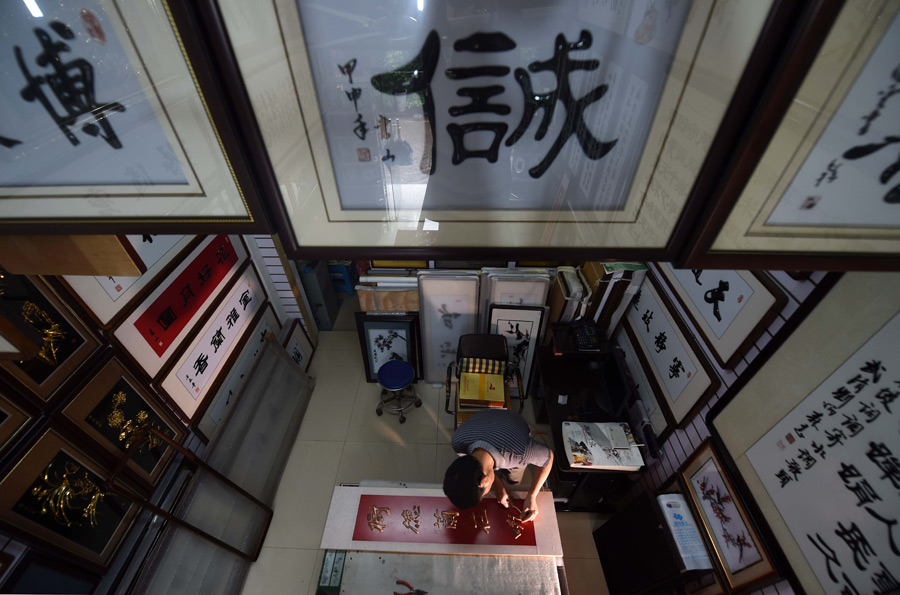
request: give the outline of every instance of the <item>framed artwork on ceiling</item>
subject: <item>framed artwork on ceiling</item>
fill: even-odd
[[[243,337],[239,355],[233,364],[228,367],[227,373],[205,411],[196,426],[196,430],[208,441],[213,439],[227,415],[238,398],[241,386],[264,345],[266,336],[270,333],[277,335],[280,329],[278,321],[271,303],[265,307],[261,318],[256,324],[253,330]]]
[[[206,237],[129,315],[119,323],[113,334],[114,339],[149,377],[154,378],[208,310],[235,275],[247,258],[247,252],[239,236],[218,235]]]
[[[763,362],[740,391],[715,405],[706,420],[721,459],[734,470],[733,477],[742,481],[747,499],[757,507],[753,517],[768,531],[767,541],[777,545],[792,575],[793,592],[878,592],[896,583],[897,538],[896,519],[900,504],[897,477],[899,444],[897,426],[900,393],[896,384],[900,358],[896,345],[900,330],[900,303],[895,299],[900,286],[898,274],[846,272],[771,356]]]
[[[668,263],[657,263],[655,270],[674,295],[717,362],[724,368],[734,368],[787,303],[787,297],[765,272],[721,270],[677,269]]]
[[[802,270],[856,270],[864,268],[897,270],[900,247],[900,199],[893,137],[900,122],[900,101],[893,95],[899,77],[895,58],[900,48],[900,8],[895,2],[867,3],[821,3],[819,14],[796,40],[795,47],[786,49],[782,77],[772,83],[769,100],[750,129],[735,167],[722,176],[725,181],[715,194],[714,209],[698,229],[684,262],[693,268],[771,268],[775,254],[781,267]]]
[[[116,359],[112,359],[85,385],[62,411],[62,415],[74,425],[80,433],[87,436],[103,450],[116,459],[120,458],[139,432],[147,426],[158,428],[179,443],[185,435],[187,430],[167,410],[160,406],[158,396],[150,392]],[[151,434],[145,438],[137,451],[128,459],[127,468],[145,484],[155,485],[175,453],[167,444]]]
[[[679,475],[684,491],[688,494],[697,518],[701,521],[702,530],[719,568],[726,579],[731,592],[743,589],[754,583],[762,582],[777,575],[774,567],[733,485],[726,475],[709,441],[705,441],[684,465]]]
[[[489,314],[489,324],[488,329],[490,334],[496,334],[506,337],[508,353],[508,366],[518,368],[524,385],[525,395],[529,394],[530,379],[536,350],[540,341],[542,325],[548,308],[543,306],[523,306],[500,304],[491,304]]]
[[[26,326],[36,331],[40,337],[39,350],[35,356],[21,361],[1,360],[0,365],[7,374],[42,401],[49,401],[55,392],[90,356],[99,346],[99,342],[71,310],[37,277],[5,274],[0,280],[4,291],[0,297],[16,324]]]
[[[189,9],[177,3],[134,2],[87,0],[76,6],[57,0],[36,3],[6,3],[1,12],[6,32],[0,47],[5,67],[0,70],[0,100],[5,116],[0,138],[0,231],[16,233],[47,233],[48,229],[73,233],[120,233],[129,227],[137,232],[211,228],[250,232],[265,229],[261,204],[255,193],[229,118],[219,98],[220,92],[192,26]]]
[[[163,379],[159,386],[163,393],[167,395],[188,420],[193,420],[207,404],[207,397],[215,392],[222,375],[240,344],[241,337],[254,326],[255,316],[267,306],[266,293],[252,264],[248,265],[228,291],[227,296],[218,306],[209,320],[201,329],[187,348],[162,375]]]
[[[658,402],[669,424],[677,428],[719,388],[720,381],[715,369],[703,353],[702,349],[678,315],[669,305],[652,275],[648,275],[635,297],[624,318],[623,327],[643,366]]]
[[[6,525],[26,534],[29,539],[67,556],[75,557],[97,568],[107,567],[121,543],[138,511],[138,507],[127,500],[107,491],[104,487],[106,472],[80,450],[65,441],[59,434],[51,430],[42,435],[8,475],[0,483],[0,525]]]
[[[283,345],[289,356],[305,371],[309,368],[314,349],[299,318],[294,320]]]
[[[75,276],[69,275],[60,277],[64,286],[84,307],[92,316],[100,328],[107,329],[115,325],[116,319],[127,311],[152,285],[153,280],[188,251],[201,241],[198,236],[172,235],[143,235],[125,235],[126,240],[141,257],[146,266],[146,272],[137,277],[103,276]]]
[[[605,256],[640,253],[656,259],[677,249],[676,226],[707,158],[718,163],[728,152],[711,150],[718,133],[729,139],[753,105],[744,102],[767,76],[775,42],[794,17],[795,9],[767,1],[722,7],[715,3],[669,3],[662,7],[648,1],[607,5],[549,2],[525,8],[513,0],[493,3],[489,9],[426,3],[385,13],[359,0],[342,0],[325,12],[313,1],[279,0],[253,8],[237,0],[206,4],[205,19],[222,20],[224,34],[216,42],[219,60],[236,80],[233,89],[246,97],[247,119],[258,123],[262,152],[268,155],[267,184],[282,195],[275,219],[289,257],[367,245],[384,258],[421,254],[442,258],[494,257],[517,250],[520,256],[546,257],[547,251],[605,250]],[[551,91],[535,95],[536,79],[546,77]],[[484,18],[500,25],[487,34],[481,30]],[[277,39],[281,44],[259,44],[260,39]],[[714,92],[707,83],[709,75],[717,81]]]
[[[379,314],[356,312],[357,327],[364,363],[367,382],[378,382],[377,373],[381,366],[388,361],[400,359],[409,363],[415,371],[415,378],[421,378],[421,354],[419,332],[419,317],[417,313],[397,314]]]

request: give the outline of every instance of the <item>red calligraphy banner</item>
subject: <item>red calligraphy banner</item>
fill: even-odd
[[[181,272],[134,323],[136,329],[158,355],[162,356],[209,296],[213,294],[239,260],[227,235],[219,235],[199,253],[195,259]]]
[[[522,516],[513,506],[521,510],[523,506],[523,500],[513,500],[509,510],[500,506],[495,498],[484,498],[477,507],[464,511],[457,509],[444,497],[391,496],[361,495],[353,537],[357,541],[374,541],[389,542],[532,546],[536,545],[533,522],[522,523],[514,520]]]

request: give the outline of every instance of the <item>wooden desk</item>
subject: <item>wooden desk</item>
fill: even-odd
[[[532,398],[537,423],[549,423],[555,449],[554,467],[549,480],[555,497],[567,499],[566,505],[557,505],[561,510],[580,511],[594,511],[608,508],[608,500],[630,484],[627,472],[570,468],[566,457],[562,432],[562,421],[607,422],[627,420],[627,405],[631,398],[631,390],[615,353],[607,348],[596,354],[574,358],[554,355],[551,346],[542,346],[537,349],[537,361]],[[568,395],[564,403],[560,403],[559,395]]]

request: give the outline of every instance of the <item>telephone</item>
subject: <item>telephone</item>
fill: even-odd
[[[575,338],[576,346],[579,351],[586,351],[599,350],[601,345],[601,338],[595,327],[586,325],[584,326],[574,326],[572,330]]]

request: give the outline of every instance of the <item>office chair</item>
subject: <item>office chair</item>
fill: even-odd
[[[483,408],[461,406],[459,402],[459,378],[463,372],[494,373],[503,375],[505,379],[504,390],[504,408],[509,409],[511,401],[509,387],[511,381],[515,381],[518,388],[519,412],[523,410],[525,397],[522,379],[518,368],[508,365],[509,354],[506,339],[503,335],[489,334],[469,334],[460,336],[455,360],[449,364],[447,370],[445,400],[445,411],[455,417],[455,428]],[[451,410],[450,406],[453,377],[457,379],[456,388],[455,409]]]

